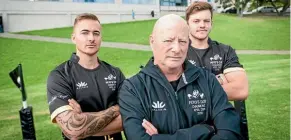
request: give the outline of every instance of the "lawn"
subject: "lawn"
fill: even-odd
[[[48,112],[48,106],[46,102],[46,79],[50,70],[60,63],[68,59],[74,49],[74,45],[55,43],[49,43],[45,42],[0,38],[0,63],[1,67],[0,72],[0,100],[1,104],[0,109],[1,113],[0,122],[1,139],[10,140],[21,139],[21,132],[18,114],[21,104],[21,98],[19,90],[13,84],[8,75],[9,71],[16,67],[19,62],[23,63],[24,78],[26,85],[26,89],[28,96],[28,103],[34,107],[34,117],[37,139],[41,140],[48,139],[60,139],[60,132],[56,126],[51,124]],[[290,97],[290,55],[238,55],[247,72],[250,83],[250,96],[246,102],[247,106],[247,112],[249,127],[250,138],[254,140],[276,139],[281,140],[285,140],[289,139],[290,129],[290,118],[289,114],[290,109],[290,105],[289,101]],[[151,52],[129,50],[109,48],[102,48],[99,53],[99,57],[114,65],[120,67],[127,77],[132,75],[139,71],[139,66],[145,64],[151,55]]]
[[[236,49],[244,50],[248,49],[257,50],[290,50],[290,17],[248,17],[240,18],[235,16],[216,14],[214,17],[214,21],[213,30],[210,35],[212,39],[217,40],[226,44],[230,45]],[[149,20],[147,21],[129,22],[123,23],[105,24],[101,25],[103,26],[102,36],[104,41],[115,42],[121,42],[141,44],[149,44],[148,40],[154,24],[155,20]],[[69,38],[72,31],[71,26],[66,28],[62,28],[22,32],[19,34],[36,35],[55,37]]]

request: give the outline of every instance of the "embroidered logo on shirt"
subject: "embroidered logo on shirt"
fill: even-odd
[[[49,106],[57,97],[55,96],[53,97],[52,97],[50,101],[48,102]]]
[[[192,98],[197,99],[199,96],[202,100],[204,97],[204,93],[200,93],[198,90],[194,90],[192,94],[188,94],[188,98],[191,99]]]
[[[219,54],[217,54],[212,57],[210,57],[210,63],[212,67],[215,71],[219,71],[222,67],[222,57],[219,56]]]
[[[111,74],[108,75],[108,76],[104,78],[105,82],[108,86],[111,90],[112,89],[113,92],[116,88],[116,76],[114,76]]]
[[[197,90],[193,90],[192,94],[189,94],[187,95],[189,100],[188,101],[189,104],[193,110],[193,111],[197,113],[197,115],[203,115],[205,112],[206,108],[206,104],[207,100],[205,98],[205,94],[200,92]]]
[[[193,60],[188,60],[189,62],[195,66],[196,66],[196,62]]]
[[[109,76],[104,78],[106,80],[114,80],[112,79],[116,80],[116,76],[113,76],[111,73]]]
[[[158,101],[154,102],[153,101],[152,107],[153,109],[151,110],[156,111],[166,111],[165,105],[166,107],[165,103]]]
[[[53,96],[49,102],[48,103],[49,105],[55,100],[58,98],[60,99],[67,100],[68,99],[68,95],[59,95],[57,96]]]
[[[88,86],[86,82],[81,82],[83,81],[79,82],[77,84],[76,83],[77,89],[81,89],[88,88]]]
[[[214,57],[210,57],[210,59],[211,61],[216,60],[222,60],[222,57],[219,56],[219,54],[215,54],[217,55],[214,55]]]

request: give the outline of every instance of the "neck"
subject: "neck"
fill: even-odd
[[[202,40],[200,39],[195,38],[191,35],[190,34],[191,46],[198,49],[205,49],[209,47],[208,42],[208,37]]]
[[[98,57],[97,59],[97,54],[91,56],[80,52],[78,50],[76,54],[79,58],[80,58],[78,63],[83,67],[87,69],[94,69],[98,67],[99,66]]]
[[[166,77],[168,81],[175,81],[179,79],[182,74],[184,70],[183,71],[183,66],[181,65],[180,67],[176,68],[168,68],[161,65],[158,65],[162,72]]]

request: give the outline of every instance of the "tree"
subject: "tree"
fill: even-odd
[[[237,10],[237,15],[241,17],[243,16],[243,12],[247,5],[247,3],[251,1],[252,0],[215,0],[216,4],[218,2],[223,5],[221,6],[225,8],[226,7],[234,6]]]
[[[272,6],[276,9],[276,11],[279,16],[283,16],[283,15],[285,12],[290,6],[290,1],[288,0],[267,0],[270,1]],[[277,8],[276,3],[284,4],[283,5],[282,10],[280,11],[278,11],[278,6]]]
[[[256,5],[256,7],[270,4],[271,5],[276,9],[276,11],[277,15],[282,16],[285,12],[290,6],[290,1],[288,0],[254,0],[252,1],[254,5],[255,3]],[[282,7],[282,10],[280,11],[277,9],[280,7]]]

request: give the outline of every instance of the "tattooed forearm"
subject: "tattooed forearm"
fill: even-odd
[[[95,113],[81,113],[79,114],[72,111],[68,111],[60,114],[55,118],[62,129],[64,134],[69,138],[83,138],[94,135],[95,134],[99,132],[105,127],[113,120],[119,115],[119,108],[118,106],[114,106],[102,111]]]

